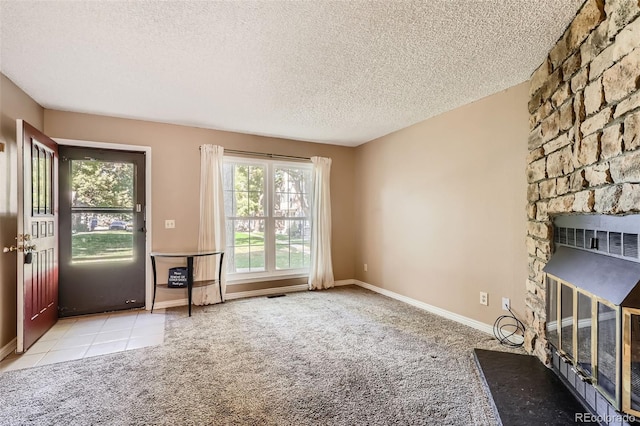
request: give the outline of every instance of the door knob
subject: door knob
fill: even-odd
[[[24,251],[28,253],[33,251],[37,249],[35,244],[28,244],[26,245],[22,245],[6,247],[3,248],[3,252],[5,253],[17,251]]]
[[[23,245],[24,244],[19,244],[16,246],[12,245],[9,247],[4,247],[2,252],[7,253],[17,251],[24,251],[29,252],[35,249],[35,245],[28,243],[31,239],[31,234],[18,234],[18,236],[14,239],[18,242],[26,242],[27,244]]]

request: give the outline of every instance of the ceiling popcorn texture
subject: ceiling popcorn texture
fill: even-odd
[[[1,1],[0,6],[0,70],[45,108],[147,120],[308,141],[356,146],[527,80],[574,17],[583,0],[534,0],[326,1]]]

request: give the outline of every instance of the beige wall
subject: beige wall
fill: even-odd
[[[226,148],[301,156],[318,155],[332,157],[333,255],[335,276],[337,280],[355,278],[486,323],[492,323],[500,313],[500,297],[509,296],[516,311],[523,313],[526,272],[526,255],[524,246],[526,185],[523,169],[528,131],[526,83],[355,148],[301,142],[189,127],[43,109],[2,75],[2,137],[8,143],[0,157],[3,180],[0,190],[0,243],[10,245],[16,232],[15,179],[15,117],[22,117],[52,137],[123,144],[150,146],[152,150],[153,249],[179,249],[193,247],[197,238],[199,163],[199,145],[207,143],[219,144]],[[15,257],[0,256],[1,345],[7,344],[15,335]],[[228,291],[245,291],[283,285],[300,284],[300,279],[231,286]],[[183,298],[182,290],[167,290],[158,300]],[[489,292],[490,307],[478,305],[479,291]],[[164,219],[176,219],[176,229],[164,229]],[[363,263],[368,263],[368,272],[363,271]]]
[[[43,108],[39,105],[5,76],[0,73],[0,143],[5,143],[4,151],[0,153],[0,247],[8,246],[15,243],[14,239],[17,234],[17,170],[16,119],[22,118],[41,131],[43,127]],[[15,253],[5,254],[0,252],[0,349],[8,344],[16,335],[16,257]]]
[[[501,296],[509,297],[516,312],[523,316],[527,263],[525,244],[526,226],[526,179],[523,171],[527,154],[528,120],[528,82],[420,123],[358,147],[356,158],[356,180],[355,195],[357,214],[355,277],[360,280],[488,324],[505,312],[500,309]],[[479,305],[479,291],[489,292],[489,307]],[[368,263],[368,272],[363,271],[363,263]]]
[[[199,146],[203,144],[217,144],[226,148],[298,156],[324,156],[333,158],[332,168],[333,250],[334,273],[337,280],[353,278],[354,228],[354,212],[353,198],[355,149],[340,146],[310,143],[174,125],[93,115],[45,110],[45,132],[49,137],[148,146],[152,147],[152,204],[153,224],[151,228],[153,249],[188,249],[197,245],[199,208]],[[181,290],[169,290],[157,297],[161,300],[186,297]],[[268,284],[261,283],[253,286],[247,285],[227,288],[229,292],[264,288]],[[176,219],[176,229],[164,229],[164,219]],[[271,283],[275,285],[289,284],[289,280]]]

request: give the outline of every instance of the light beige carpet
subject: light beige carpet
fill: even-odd
[[[472,358],[472,348],[501,349],[498,343],[489,335],[355,286],[349,286],[325,291],[292,293],[280,298],[258,298],[230,301],[220,305],[194,308],[193,317],[188,317],[186,307],[167,310],[165,345],[0,374],[0,424],[121,425],[265,425],[488,425],[496,423]]]

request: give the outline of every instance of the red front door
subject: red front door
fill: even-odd
[[[17,353],[23,353],[45,333],[58,320],[58,145],[48,137],[24,121],[17,119],[18,163],[18,223],[17,252],[18,275],[17,286]]]

